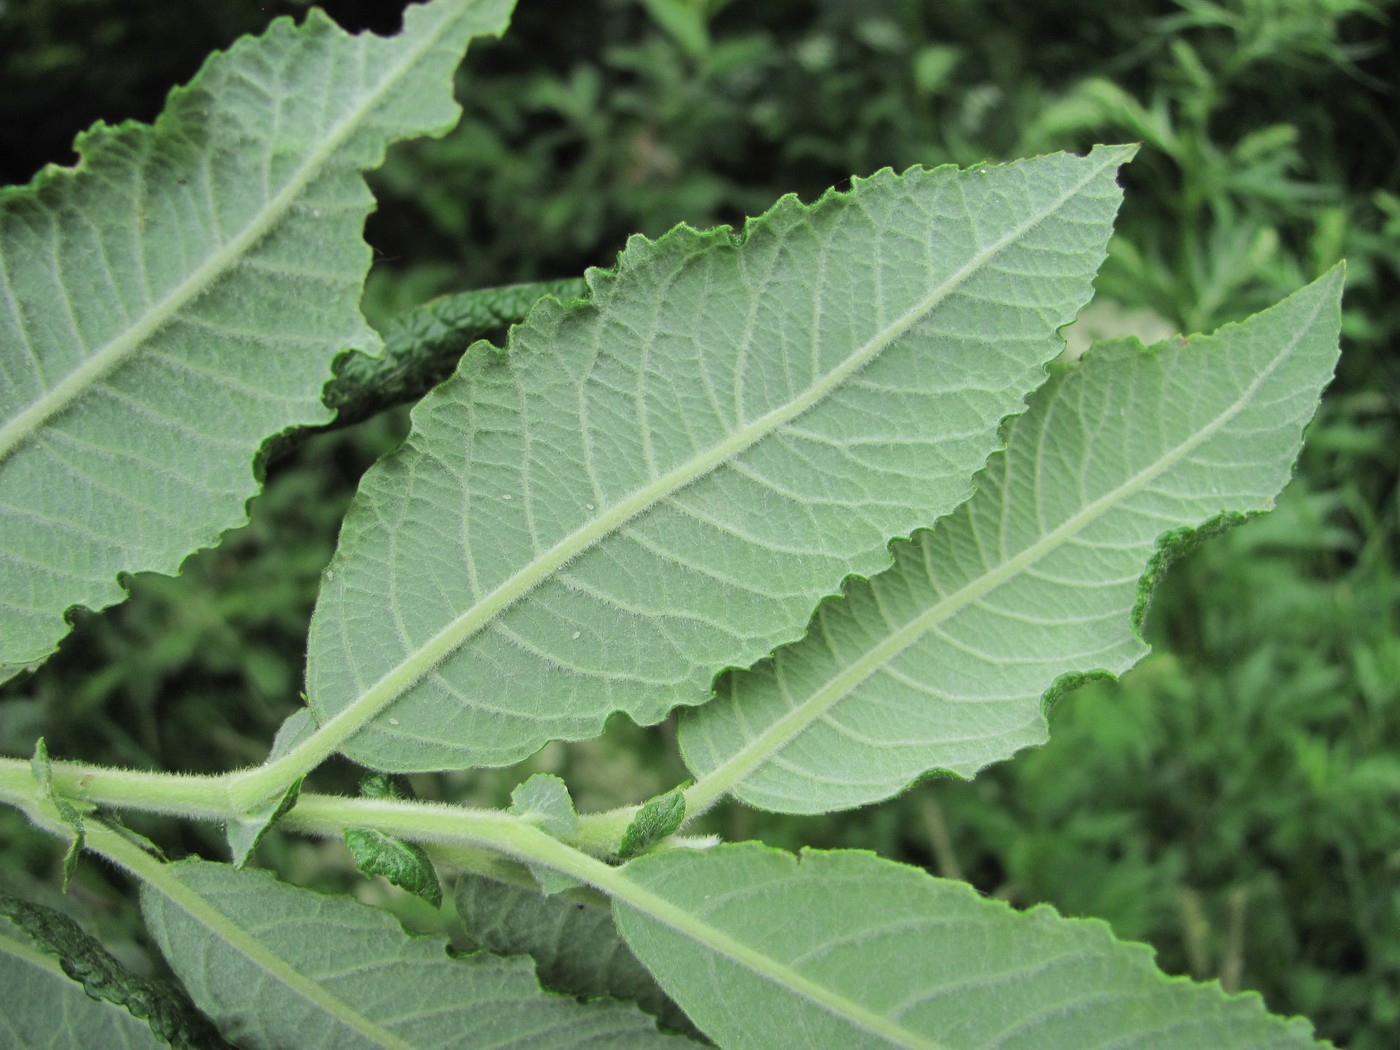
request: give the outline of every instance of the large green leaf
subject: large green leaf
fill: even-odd
[[[610,996],[634,1001],[670,1028],[689,1033],[694,1028],[617,935],[606,898],[592,891],[578,890],[546,897],[536,889],[466,872],[458,879],[454,900],[470,941],[497,954],[528,954],[535,960],[540,980],[550,988],[578,996]]]
[[[688,764],[701,776],[695,801],[705,805],[727,789],[753,806],[809,814],[890,797],[929,769],[971,776],[981,767],[1046,738],[1042,699],[1073,683],[1075,674],[1121,673],[1146,654],[1138,630],[1152,584],[1169,554],[1195,526],[1216,527],[1269,506],[1288,479],[1306,425],[1336,364],[1342,272],[1340,267],[1270,310],[1214,334],[1144,350],[1134,342],[1104,346],[1045,386],[1010,430],[1006,452],[991,462],[972,500],[932,530],[897,546],[894,568],[820,607],[807,637],[751,670],[726,676],[714,701],[684,718],[679,738]]]
[[[1087,299],[1120,196],[1113,174],[1133,150],[1117,147],[961,172],[951,168],[879,174],[810,207],[786,197],[736,239],[726,228],[703,234],[681,227],[654,243],[634,237],[612,273],[590,273],[591,302],[566,306],[546,299],[512,335],[507,355],[481,344],[468,352],[457,374],[418,405],[407,445],[367,473],[348,517],[312,623],[308,673],[309,700],[332,740],[355,735],[344,750],[366,765],[398,770],[508,763],[554,739],[592,736],[614,709],[651,723],[678,704],[703,703],[717,669],[751,662],[801,633],[817,601],[850,573],[872,573],[890,564],[889,539],[935,521],[970,495],[970,478],[996,446],[1000,420],[1019,410],[1061,344],[1055,334]]]
[[[344,1050],[373,1047],[418,1050],[483,1047],[522,1050],[658,1050],[694,1043],[659,1033],[652,1018],[628,1004],[603,1001],[584,1004],[541,990],[530,959],[479,955],[451,958],[441,940],[406,935],[391,916],[343,897],[328,896],[280,883],[267,873],[198,861],[186,861],[167,867],[157,882],[144,883],[141,902],[151,934],[199,1007],[217,1022],[227,1038],[242,1047]]]
[[[117,574],[147,569],[173,573],[186,555],[240,522],[257,485],[252,465],[263,441],[286,428],[328,419],[320,397],[334,356],[350,347],[374,351],[379,341],[360,316],[358,301],[370,254],[360,232],[373,200],[360,173],[379,164],[390,141],[445,130],[457,120],[451,77],[471,36],[503,30],[511,0],[439,0],[409,9],[398,37],[347,36],[315,8],[299,29],[286,19],[212,57],[191,84],[175,91],[155,125],[97,126],[78,138],[76,168],[46,168],[29,186],[0,192],[0,679],[43,659],[67,630],[63,614],[74,605],[100,608],[122,599]]]
[[[1045,906],[1024,914],[980,896],[966,884],[932,878],[920,870],[857,852],[805,852],[801,859],[752,843],[654,854],[626,866],[626,877],[663,901],[641,910],[619,902],[613,905],[619,928],[634,952],[703,1031],[727,1050],[911,1048],[922,1050],[1084,1050],[1095,1047],[1192,1048],[1314,1047],[1308,1025],[1267,1016],[1257,995],[1226,997],[1219,988],[1162,976],[1146,946],[1116,943],[1102,921],[1065,920]]]
[[[12,922],[0,918],[0,1045],[28,1050],[72,1050],[77,1047],[98,1047],[107,1050],[161,1050],[172,1043],[155,1035],[150,1024],[127,1009],[122,996],[110,994],[116,971],[109,972],[107,984],[91,996],[80,982],[90,975],[84,970],[76,980],[64,972],[54,946],[22,930],[19,918],[11,913]],[[97,947],[82,936],[82,950],[92,953]],[[173,1044],[181,1047],[191,1045],[180,1038]]]

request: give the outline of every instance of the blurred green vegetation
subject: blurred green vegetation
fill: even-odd
[[[1119,935],[1152,942],[1167,969],[1262,991],[1273,1011],[1308,1014],[1326,1037],[1356,1048],[1391,1047],[1400,1018],[1400,552],[1397,547],[1400,296],[1400,135],[1394,0],[1071,0],[1038,6],[1002,0],[770,0],[611,0],[565,5],[523,0],[509,35],[472,55],[458,85],[466,119],[445,139],[399,147],[374,182],[382,203],[367,232],[379,255],[365,304],[377,324],[437,293],[571,275],[611,261],[629,233],[739,222],[789,191],[805,198],[881,167],[996,160],[1107,141],[1142,141],[1091,321],[1101,330],[1204,331],[1275,301],[1344,256],[1348,261],[1344,358],[1294,482],[1275,513],[1209,542],[1173,568],[1148,617],[1156,653],[1122,681],[1085,686],[1051,711],[1052,743],[965,783],[935,779],[882,806],[815,822],[726,808],[708,818],[714,830],[787,844],[866,846],[970,881],[989,893],[1109,919]],[[101,615],[81,615],[57,659],[2,692],[0,750],[27,755],[42,732],[55,756],[169,769],[216,770],[260,759],[277,723],[296,706],[306,622],[357,474],[403,435],[402,412],[314,440],[272,467],[249,526],[189,561],[181,578],[135,577],[130,601]],[[93,119],[152,118],[168,86],[191,75],[207,51],[304,4],[208,0],[186,10],[148,0],[0,0],[0,178],[22,182],[45,162],[69,163],[71,136]],[[681,778],[668,725],[643,730],[617,719],[599,742],[547,748],[518,770],[414,779],[420,793],[497,804],[528,769],[564,773],[585,809],[643,799]],[[99,869],[86,864],[66,906],[93,919],[129,956],[139,956],[140,932]],[[272,834],[260,857],[296,878],[354,880],[342,850]],[[58,853],[5,816],[5,885],[50,875]],[[325,3],[343,25],[391,30],[402,3]],[[219,853],[219,831],[150,824],[142,827],[176,849]],[[316,774],[320,788],[353,790],[354,770],[336,764]]]

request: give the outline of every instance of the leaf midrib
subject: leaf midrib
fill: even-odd
[[[654,921],[777,986],[783,988],[837,1018],[907,1050],[947,1050],[943,1043],[919,1034],[831,988],[812,979],[763,950],[750,947],[705,918],[669,900],[635,880],[635,866],[649,863],[647,857],[619,869],[556,839],[534,826],[517,821],[499,827],[479,825],[465,835],[485,847],[574,876],[612,898],[613,908],[624,907]],[[385,810],[396,827],[412,822],[429,835],[434,833],[431,820],[420,823],[412,818],[422,807],[422,803],[394,803]],[[334,815],[336,800],[327,808],[325,796],[307,796],[310,810],[324,809],[326,815]],[[461,820],[454,822],[459,838],[464,830]],[[496,824],[496,813],[487,818]],[[364,800],[355,800],[357,809]]]
[[[503,612],[547,580],[566,563],[587,551],[639,514],[701,478],[828,397],[840,384],[874,360],[883,350],[1004,249],[1051,216],[1108,168],[1122,163],[1119,151],[1104,150],[1105,158],[1046,207],[982,249],[919,302],[862,345],[800,396],[764,414],[701,454],[687,460],[592,519],[531,560],[411,652],[338,713],[324,721],[314,736],[302,748],[327,755]],[[299,751],[284,757],[288,769],[300,765]]]
[[[1309,319],[1295,330],[1294,336],[1246,388],[1244,393],[1209,425],[1112,490],[1093,501],[1032,544],[929,607],[927,611],[877,643],[732,756],[705,775],[686,792],[688,809],[698,813],[741,783],[743,779],[783,749],[826,712],[857,689],[866,679],[920,640],[928,632],[1023,571],[1121,502],[1133,495],[1206,442],[1244,410],[1261,387],[1291,355],[1313,325],[1327,301],[1320,297]]]
[[[413,1046],[331,993],[312,978],[307,977],[185,883],[166,865],[157,865],[155,877],[143,872],[142,876],[152,891],[158,893],[281,985],[340,1023],[375,1043],[391,1050],[414,1050]]]
[[[329,159],[360,126],[366,114],[452,29],[455,19],[447,16],[422,42],[391,67],[392,75],[382,79],[380,85],[342,119],[292,176],[242,230],[149,309],[141,319],[87,357],[72,372],[0,428],[0,464],[36,434],[47,421],[63,411],[136,352],[189,303],[211,288],[260,240],[276,226]],[[158,134],[154,128],[146,134]]]
[[[751,947],[695,914],[652,892],[626,876],[625,872],[611,882],[606,891],[650,918],[767,981],[791,992],[837,1018],[883,1039],[892,1045],[910,1050],[948,1050],[943,1043],[925,1037],[823,984],[814,981],[772,955]]]

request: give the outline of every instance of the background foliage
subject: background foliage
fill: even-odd
[[[1155,944],[1166,969],[1261,990],[1273,1012],[1308,1014],[1323,1035],[1353,1047],[1384,1047],[1400,1020],[1400,674],[1396,340],[1400,335],[1400,166],[1393,0],[1136,0],[1124,4],[801,0],[606,0],[564,6],[524,2],[506,39],[477,53],[458,86],[467,116],[449,138],[400,147],[375,182],[381,205],[367,232],[379,254],[366,305],[376,323],[441,291],[568,275],[611,261],[627,234],[736,221],[791,190],[810,200],[822,187],[886,166],[996,160],[1107,141],[1142,140],[1145,149],[1126,173],[1127,200],[1086,328],[1147,334],[1203,330],[1255,311],[1347,257],[1348,293],[1342,370],[1311,433],[1301,472],[1274,514],[1208,543],[1170,573],[1148,620],[1158,652],[1123,681],[1083,687],[1051,712],[1052,743],[968,782],[932,781],[883,806],[818,822],[725,808],[710,818],[729,838],[758,837],[779,845],[870,846],[1022,904],[1047,900],[1068,914],[1105,916],[1119,935]],[[131,602],[81,621],[53,662],[2,692],[0,750],[25,757],[41,732],[56,755],[151,767],[217,770],[260,759],[276,725],[295,705],[310,605],[358,473],[403,435],[403,418],[392,414],[318,438],[272,465],[248,526],[188,562],[181,578],[135,577]],[[72,135],[95,119],[149,118],[210,51],[304,4],[209,0],[177,15],[153,0],[0,0],[0,181],[25,182],[43,162],[67,163]],[[643,731],[619,720],[599,742],[546,749],[519,769],[486,776],[414,778],[420,794],[501,804],[526,769],[565,773],[584,808],[643,799],[679,779],[669,725]],[[89,864],[62,905],[129,962],[150,969],[136,917]],[[53,904],[38,884],[56,869],[59,848],[0,813],[1,884]],[[296,881],[340,879],[367,897],[387,892],[356,880],[341,850],[272,834],[259,859]],[[364,0],[323,5],[345,26],[393,30],[401,4]],[[174,849],[222,855],[214,830],[151,826]],[[321,788],[353,790],[354,770],[334,764],[316,774]],[[410,922],[453,924],[394,896]]]

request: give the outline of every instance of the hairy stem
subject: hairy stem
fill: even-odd
[[[942,1045],[911,1033],[899,1024],[798,970],[759,947],[755,947],[628,877],[629,868],[612,866],[556,838],[513,814],[402,800],[355,799],[309,794],[282,820],[291,829],[336,838],[346,826],[364,827],[420,842],[482,848],[530,865],[540,865],[574,878],[612,898],[615,907],[631,909],[675,931],[715,955],[887,1039],[890,1044],[926,1050],[942,1050]],[[88,822],[87,847],[114,862],[234,943],[246,942],[249,955],[266,955],[244,930],[183,884],[167,865],[95,820]],[[34,791],[35,782],[15,797],[9,761],[0,771],[0,798],[14,803],[44,829],[65,839],[72,833],[51,801]],[[289,982],[300,980],[295,972],[288,973]],[[271,959],[265,965],[284,965],[281,960]]]

